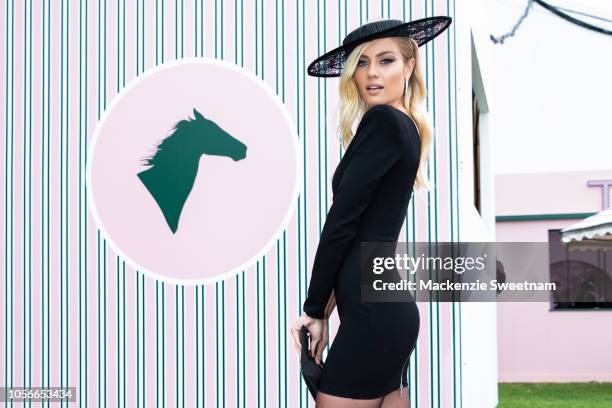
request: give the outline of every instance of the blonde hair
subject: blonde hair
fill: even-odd
[[[414,58],[416,63],[408,82],[408,90],[403,99],[403,106],[415,123],[417,127],[421,144],[421,152],[419,164],[414,186],[415,189],[430,189],[430,185],[425,176],[425,167],[433,137],[433,130],[424,107],[427,93],[420,64],[420,57],[418,45],[415,40],[409,37],[391,37],[398,45],[404,61]],[[345,149],[351,141],[354,135],[352,129],[353,122],[365,113],[368,108],[366,104],[360,96],[353,77],[360,57],[370,42],[366,42],[357,46],[350,54],[346,60],[343,71],[340,77],[339,90],[339,119],[338,130],[342,144]]]

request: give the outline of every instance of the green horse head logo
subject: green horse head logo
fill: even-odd
[[[233,137],[211,120],[204,117],[201,113],[194,109],[194,119],[180,120],[172,129],[172,133],[159,144],[156,151],[151,157],[144,159],[145,165],[151,166],[137,175],[140,179],[160,208],[170,229],[173,233],[177,231],[180,215],[193,186],[198,170],[199,162],[201,155],[210,155],[228,157],[236,161],[243,160],[246,156],[247,146]]]

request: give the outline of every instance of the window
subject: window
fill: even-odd
[[[612,251],[597,250],[579,251],[570,251],[561,241],[561,229],[548,230],[549,248],[550,282],[556,282],[558,291],[553,292],[551,310],[570,309],[612,309]]]

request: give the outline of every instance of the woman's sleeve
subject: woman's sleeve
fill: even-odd
[[[306,315],[323,320],[325,309],[348,248],[358,232],[359,219],[368,206],[380,180],[401,157],[400,131],[391,107],[387,105],[376,105],[369,108],[363,116],[354,139],[351,143],[358,142],[353,151],[334,194],[332,204],[327,216],[315,256],[307,297],[302,308]]]

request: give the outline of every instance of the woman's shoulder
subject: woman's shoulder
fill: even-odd
[[[396,126],[401,129],[401,124],[405,122],[406,123],[415,124],[414,120],[411,116],[397,108],[394,107],[388,104],[380,104],[378,105],[374,105],[369,108],[362,117],[362,121],[367,120],[385,120],[389,121]]]
[[[351,144],[355,146],[353,149],[362,150],[377,149],[384,148],[388,149],[399,148],[402,143],[402,131],[394,112],[394,108],[388,105],[372,105],[362,116]]]
[[[390,121],[392,124],[397,125],[396,111],[399,112],[398,110],[390,105],[386,104],[378,104],[370,107],[364,114],[362,118],[362,122],[368,120],[383,120]]]
[[[386,104],[372,105],[364,114],[359,125],[364,131],[369,129],[374,130],[386,129],[388,134],[393,134],[402,139],[409,135],[406,133],[414,133],[418,138],[418,129],[413,119],[405,113],[390,105]]]
[[[396,109],[386,104],[372,105],[362,116],[358,127],[357,132],[362,131],[375,130],[383,128],[391,130],[395,133],[399,132],[400,128],[396,115],[393,111]]]

